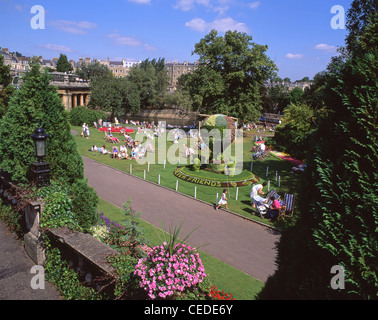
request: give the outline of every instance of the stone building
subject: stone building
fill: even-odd
[[[136,62],[132,61],[128,61],[124,59],[121,60],[123,61],[112,61],[108,58],[107,60],[95,60],[97,61],[101,64],[105,65],[110,69],[115,78],[120,78],[124,77],[128,75],[129,71],[133,66],[138,65],[142,62],[140,61]]]
[[[165,64],[168,73],[169,79],[169,83],[168,90],[171,91],[175,91],[177,87],[177,82],[178,80],[181,75],[186,74],[192,72],[197,69],[198,65],[198,62],[191,63],[186,61],[182,62],[184,63],[174,61],[176,62],[169,62]]]

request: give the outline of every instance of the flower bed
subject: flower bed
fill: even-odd
[[[221,187],[225,188],[230,187],[241,187],[250,185],[259,181],[259,178],[252,174],[246,179],[238,180],[231,181],[233,178],[229,178],[230,181],[225,181],[220,179],[219,180],[211,178],[206,178],[186,172],[183,167],[178,167],[180,168],[175,169],[173,173],[176,177],[184,181],[201,185],[213,187]]]
[[[154,247],[147,257],[139,260],[138,264],[136,265],[134,274],[140,278],[139,284],[148,294],[151,299],[162,298],[166,298],[190,288],[202,282],[206,276],[204,267],[195,248],[179,243],[175,246],[172,255],[166,249],[166,244],[164,241],[163,245]]]
[[[99,223],[91,231],[92,235],[101,241],[118,250],[122,254],[116,257],[109,257],[109,261],[116,269],[120,277],[116,284],[115,295],[117,299],[131,299],[135,298],[140,299],[170,299],[207,300],[229,299],[233,296],[216,291],[216,287],[211,285],[208,279],[202,262],[196,249],[184,243],[180,242],[174,245],[176,238],[152,248],[145,244],[137,245],[142,250],[134,251],[130,250],[130,243],[124,240],[128,231],[125,226],[111,220],[101,212],[99,215]]]

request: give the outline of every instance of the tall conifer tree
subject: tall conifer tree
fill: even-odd
[[[282,235],[277,259],[278,267],[277,272],[268,281],[259,298],[267,299],[377,299],[378,285],[378,211],[376,205],[378,201],[378,147],[377,143],[378,97],[377,67],[378,55],[377,45],[370,42],[367,46],[365,33],[376,29],[377,8],[373,2],[368,2],[370,7],[363,6],[361,1],[355,0],[347,16],[363,16],[365,23],[361,29],[352,31],[359,37],[348,37],[348,42],[355,38],[354,43],[347,42],[347,54],[341,59],[334,59],[328,70],[327,84],[324,89],[325,103],[329,112],[328,116],[321,121],[317,130],[314,134],[311,149],[308,153],[308,166],[299,197],[301,215],[296,225]],[[330,270],[335,264],[344,268],[345,289],[334,290],[331,286],[333,275]]]
[[[19,184],[29,185],[31,164],[37,160],[34,156],[34,147],[30,135],[34,132],[40,120],[43,128],[49,135],[47,142],[47,154],[45,160],[50,163],[51,179],[58,180],[71,188],[74,202],[75,212],[79,216],[83,225],[87,227],[96,220],[96,208],[98,199],[94,190],[89,187],[84,176],[84,168],[82,159],[77,149],[76,143],[70,131],[70,126],[68,120],[68,112],[66,112],[55,87],[50,86],[51,77],[47,72],[41,73],[39,64],[34,60],[23,80],[22,88],[13,95],[9,103],[9,109],[0,122],[0,166],[2,170],[8,173],[13,181]]]

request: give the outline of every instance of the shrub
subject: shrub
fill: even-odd
[[[70,121],[71,125],[77,126],[81,126],[84,122],[90,125],[93,125],[93,122],[98,122],[98,119],[104,119],[106,118],[106,114],[102,111],[100,111],[89,109],[83,106],[77,106],[70,111]]]
[[[42,199],[45,203],[43,211],[41,216],[40,225],[41,228],[48,228],[46,227],[55,228],[63,227],[65,226],[75,230],[81,230],[81,228],[73,210],[73,203],[72,199],[69,194],[70,192],[68,188],[56,182],[52,182],[50,186],[41,188],[36,191],[35,196]]]
[[[71,187],[71,196],[73,200],[72,202],[73,206],[73,210],[81,227],[87,231],[91,226],[95,225],[98,221],[98,215],[96,211],[97,206],[98,202],[98,197],[94,189],[87,184],[87,179],[80,179],[75,182]]]

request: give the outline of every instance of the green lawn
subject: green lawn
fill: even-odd
[[[196,188],[196,193],[197,199],[214,204],[218,196],[222,194],[223,188],[211,187],[192,183],[178,179],[173,175],[173,171],[178,167],[178,164],[172,164],[167,161],[164,169],[164,164],[150,164],[149,171],[147,162],[145,165],[138,164],[136,160],[119,160],[113,159],[108,155],[102,155],[88,151],[93,144],[97,146],[105,145],[108,151],[115,145],[104,141],[104,133],[96,131],[93,127],[89,139],[85,139],[78,135],[76,137],[79,151],[82,155],[120,170],[129,173],[132,169],[132,174],[141,178],[145,178],[151,182],[158,183],[160,175],[160,184],[171,189],[176,189],[176,181],[178,181],[178,192],[194,197]],[[289,173],[293,165],[283,160],[273,156],[269,156],[261,160],[253,161],[253,173],[262,181],[270,181],[270,189],[274,189],[282,196],[286,193],[292,193],[296,194],[298,189],[299,176]],[[285,222],[281,220],[272,224],[266,219],[256,216],[251,204],[250,197],[251,186],[246,186],[238,188],[238,198],[236,201],[236,188],[229,188],[228,202],[229,210],[248,218],[283,229],[294,223],[295,219],[287,219]],[[254,135],[248,132],[243,139],[243,166],[244,170],[249,170],[251,169],[251,160],[252,154],[251,149],[254,142]],[[243,171],[240,175],[240,181],[246,175],[246,171]],[[174,143],[167,141],[167,150]],[[81,127],[72,127],[75,131],[80,132]],[[280,187],[276,178],[276,170],[280,180]],[[200,174],[208,177],[209,173],[205,172]],[[159,151],[156,145],[156,155]],[[266,176],[267,168],[268,166],[268,176]],[[121,140],[122,135],[117,135]],[[224,180],[225,176],[220,177]],[[237,179],[237,176],[231,179]],[[267,193],[267,187],[264,191]]]
[[[236,300],[254,300],[256,296],[264,286],[263,282],[259,281],[239,270],[199,250],[200,257],[205,267],[205,271],[212,283],[216,285],[220,289],[232,294]],[[163,238],[164,238],[162,230],[140,219],[140,225],[144,232],[144,236],[148,239],[150,246],[160,245]],[[121,208],[120,208],[109,203],[102,199],[99,200],[98,211],[103,213],[113,221],[121,222],[124,217],[121,213]]]
[[[148,164],[141,165],[135,160],[118,160],[110,158],[110,155],[101,155],[97,152],[93,153],[88,150],[93,145],[100,146],[105,145],[109,151],[115,145],[105,142],[104,134],[92,128],[89,140],[82,138],[79,134],[75,137],[79,151],[82,155],[130,174],[130,163],[132,167],[132,174],[141,178],[145,178],[157,184],[160,174],[160,184],[168,188],[175,189],[178,180],[178,192],[194,197],[194,187],[197,187],[197,198],[208,203],[215,203],[217,194],[221,195],[223,188],[210,187],[179,180],[172,173],[179,165],[167,162],[165,168],[163,164],[150,164],[148,172]],[[203,252],[199,252],[205,267],[206,272],[213,283],[226,292],[232,293],[237,300],[253,300],[264,284],[250,276]],[[270,188],[277,190],[279,194],[290,193],[296,193],[299,176],[289,173],[293,165],[277,157],[269,156],[262,160],[254,161],[252,173],[259,177],[261,182],[270,180]],[[229,207],[230,211],[255,220],[269,224],[268,220],[257,217],[251,207],[250,197],[251,185],[238,188],[238,197],[236,201],[236,188],[229,188]],[[243,166],[244,170],[251,170],[251,149],[254,142],[254,134],[247,133],[243,140]],[[106,216],[115,221],[122,219],[119,208],[101,199],[98,207]],[[161,230],[142,220],[141,225],[151,245],[157,245],[161,243],[161,239],[158,235]],[[279,221],[273,225],[278,228],[284,228],[295,222],[295,218],[285,222]],[[276,179],[276,170],[280,178],[280,188]],[[80,133],[81,127],[72,127],[72,129]],[[167,142],[167,150],[173,143]],[[117,135],[121,140],[122,135]],[[267,166],[269,169],[266,177]],[[245,171],[241,175],[247,175]],[[157,154],[159,151],[156,145]]]

